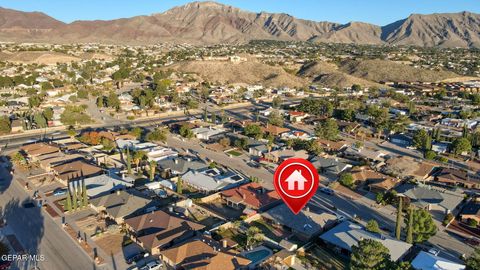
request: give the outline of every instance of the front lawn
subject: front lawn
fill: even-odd
[[[231,151],[227,151],[226,154],[229,155],[236,157],[238,157],[242,155],[242,153],[235,150],[229,150]]]

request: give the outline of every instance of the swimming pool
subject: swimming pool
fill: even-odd
[[[261,246],[254,249],[254,250],[243,253],[243,256],[248,259],[252,261],[251,265],[256,265],[263,261],[267,258],[271,256],[274,253],[269,249],[265,247]]]

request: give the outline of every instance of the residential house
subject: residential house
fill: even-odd
[[[89,163],[86,160],[82,159],[81,160],[77,160],[59,165],[52,168],[56,179],[65,185],[67,185],[68,182],[86,178],[87,177],[91,177],[103,174],[103,169]]]
[[[308,159],[309,156],[307,151],[303,150],[298,150],[298,151],[291,149],[280,149],[278,150],[272,151],[265,154],[264,155],[265,159],[274,163],[279,163],[284,161],[290,158],[299,158]]]
[[[60,152],[60,148],[57,146],[52,144],[42,143],[36,143],[32,144],[29,144],[21,147],[21,149],[27,156],[29,158],[33,161],[38,161],[39,157],[41,156],[50,154]]]
[[[156,203],[142,193],[133,189],[117,191],[115,193],[109,194],[91,199],[89,201],[92,208],[99,213],[102,213],[119,224],[123,223],[125,218],[128,218],[145,212],[151,209],[156,209]]]
[[[279,136],[290,131],[290,129],[276,126],[268,124],[264,127],[262,127],[262,132],[266,134],[269,134],[273,136]]]
[[[157,146],[153,148],[149,148],[149,149],[145,151],[148,159],[150,161],[156,161],[156,162],[168,159],[172,159],[178,157],[178,152],[169,148],[158,146]]]
[[[338,177],[340,174],[353,167],[352,166],[352,165],[345,163],[341,161],[337,158],[333,158],[321,156],[317,156],[311,160],[311,163],[317,168],[319,173],[334,178]]]
[[[178,158],[173,158],[161,160],[157,162],[159,168],[161,172],[165,172],[169,176],[181,175],[185,174],[189,170],[195,170],[207,167],[207,164],[203,161],[199,159],[195,159],[191,157],[176,157]]]
[[[235,250],[229,250],[223,245],[210,238],[204,237],[199,237],[165,250],[161,252],[160,257],[167,265],[174,269],[216,270],[220,268],[223,270],[236,270],[247,269],[251,261],[242,257]]]
[[[140,244],[143,248],[149,251],[153,255],[158,255],[164,249],[184,241],[195,236],[200,230],[205,229],[203,225],[196,223],[184,218],[175,216],[175,214],[171,214],[164,211],[154,211],[130,218],[125,219],[125,225],[131,235],[133,240]]]
[[[416,270],[462,270],[466,269],[466,266],[435,255],[424,251],[420,251],[418,255],[415,257],[411,263],[412,268]]]
[[[266,143],[258,141],[255,141],[249,145],[249,153],[251,156],[258,157],[263,157],[265,154],[269,152],[269,147]],[[270,150],[275,149],[273,146],[272,147]]]
[[[116,174],[111,173],[109,174],[104,174],[96,176],[90,177],[85,178],[85,179],[69,183],[70,187],[76,186],[77,188],[81,185],[85,184],[87,191],[87,195],[91,198],[100,196],[118,191],[127,189],[133,187],[135,179],[122,175],[122,177],[116,175]]]
[[[425,209],[429,211],[438,211],[441,213],[446,214],[451,212],[458,207],[463,199],[463,195],[436,189],[430,186],[422,185],[417,185],[405,183],[395,188],[398,194],[402,196],[407,199],[407,202],[409,202],[420,208]]]
[[[433,173],[434,179],[436,181],[448,185],[457,186],[462,186],[468,188],[480,188],[480,182],[477,180],[469,176],[467,172],[457,169],[443,167],[437,171]]]
[[[320,239],[332,250],[346,256],[350,256],[353,246],[357,246],[359,241],[366,239],[371,239],[379,242],[388,249],[390,256],[393,261],[399,261],[408,253],[412,245],[402,241],[393,238],[389,236],[376,233],[372,233],[367,231],[360,225],[348,221],[344,221],[320,236]]]
[[[345,157],[349,158],[366,160],[372,162],[380,162],[384,161],[387,155],[387,154],[379,150],[377,150],[366,148],[361,148],[349,147],[343,152]]]
[[[323,149],[328,152],[335,153],[337,153],[347,148],[348,146],[346,142],[344,141],[332,141],[324,139],[317,139],[316,141],[322,149]]]
[[[184,183],[200,191],[208,193],[223,190],[229,189],[240,185],[249,181],[245,177],[234,171],[228,171],[224,172],[216,168],[205,168],[194,170],[190,170],[181,177]]]
[[[213,139],[216,136],[226,133],[226,130],[218,128],[210,128],[204,127],[200,127],[198,128],[192,129],[193,134],[195,135],[197,139],[208,141]]]
[[[289,119],[292,123],[296,123],[301,122],[310,115],[304,112],[295,111],[291,111],[287,114],[289,115]]]
[[[51,168],[58,166],[62,164],[69,163],[77,160],[81,160],[84,159],[84,156],[79,154],[67,154],[60,152],[55,152],[55,153],[44,155],[40,157],[39,161],[40,167],[44,169],[48,172],[49,172],[53,169]]]
[[[335,225],[338,218],[334,215],[326,212],[322,209],[312,204],[309,204],[296,215],[290,210],[286,204],[282,204],[261,214],[262,217],[270,224],[275,227],[279,227],[290,231],[302,241],[308,241],[312,239]]]
[[[462,209],[460,213],[460,219],[465,222],[466,222],[471,219],[476,221],[480,223],[480,203],[478,199],[474,199],[470,201],[469,201]]]
[[[410,146],[412,143],[412,137],[409,136],[405,134],[395,134],[390,136],[390,141],[394,144],[401,146],[406,147]]]
[[[288,132],[281,134],[281,138],[284,140],[311,140],[315,138],[311,136],[307,133],[300,131],[291,131],[289,132]]]
[[[435,169],[436,165],[427,161],[417,160],[410,157],[403,156],[396,157],[390,158],[385,161],[385,165],[382,169],[382,171],[390,175],[393,175],[399,178],[404,179],[410,179],[412,178],[418,181],[422,181],[422,182],[431,180],[431,172]]]
[[[280,202],[280,198],[276,191],[268,191],[260,185],[256,183],[250,183],[227,190],[223,191],[220,194],[223,200],[227,205],[240,210],[248,209],[256,211],[263,211],[268,209],[272,207]]]
[[[362,184],[368,188],[372,192],[376,193],[380,193],[388,191],[396,186],[400,181],[394,178],[372,170],[366,167],[361,167],[351,171],[352,176],[355,184]]]

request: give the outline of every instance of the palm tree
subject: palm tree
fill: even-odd
[[[152,161],[151,160],[149,164],[150,172],[150,181],[153,181],[154,180],[155,172],[157,166],[157,162],[153,160]]]
[[[138,173],[139,171],[139,166],[142,160],[146,157],[146,153],[143,151],[138,151],[136,152],[135,153],[133,158],[135,165],[136,163],[136,169]]]

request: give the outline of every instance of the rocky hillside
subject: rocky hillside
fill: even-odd
[[[60,22],[42,13],[34,12],[23,12],[0,8],[0,41],[25,41],[66,43],[71,42],[95,42],[133,44],[149,44],[163,42],[190,43],[195,44],[236,43],[259,39],[309,41],[344,43],[430,46],[459,47],[480,47],[480,15],[467,12],[452,14],[412,15],[404,20],[398,21],[383,27],[361,22],[342,24],[327,22],[317,22],[298,19],[287,14],[257,13],[245,11],[234,7],[212,2],[193,2],[182,6],[173,8],[163,13],[108,21],[78,21],[68,24]]]

